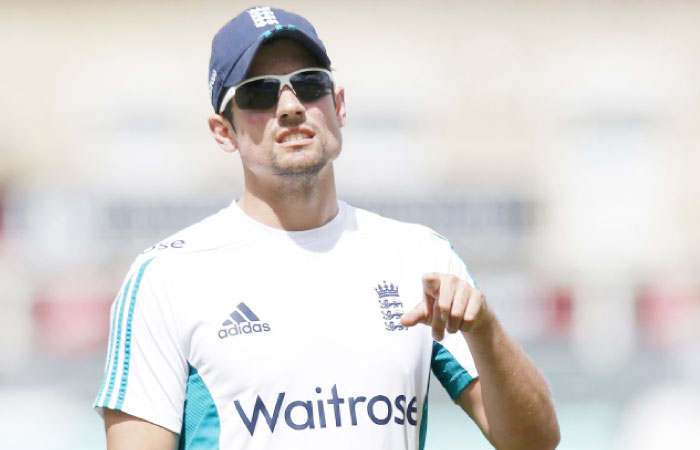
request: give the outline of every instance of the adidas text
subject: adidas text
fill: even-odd
[[[267,323],[257,323],[246,322],[241,325],[235,324],[227,328],[223,328],[219,330],[218,334],[219,338],[224,339],[230,337],[237,336],[243,334],[250,334],[254,333],[267,332],[271,331],[271,326]]]

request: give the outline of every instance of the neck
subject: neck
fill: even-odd
[[[286,177],[278,179],[272,186],[268,183],[264,186],[257,182],[255,178],[250,176],[245,177],[246,191],[237,203],[242,211],[254,219],[270,227],[293,231],[301,231],[320,227],[332,220],[338,212],[337,200],[332,165],[328,165],[318,175],[311,177]]]

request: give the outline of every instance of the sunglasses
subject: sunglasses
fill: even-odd
[[[236,104],[240,109],[249,110],[262,110],[270,108],[276,104],[283,88],[288,85],[300,101],[310,102],[318,99],[333,92],[333,79],[330,71],[322,68],[305,68],[285,75],[267,75],[255,77],[245,80],[237,85],[228,88],[222,100],[219,114],[224,111],[231,99],[235,99]]]

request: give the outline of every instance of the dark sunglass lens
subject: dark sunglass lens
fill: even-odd
[[[277,101],[280,84],[278,80],[270,79],[262,79],[249,82],[242,85],[237,88],[235,94],[235,99],[236,103],[240,109],[267,109],[275,105]]]
[[[328,74],[320,71],[307,71],[294,75],[290,80],[298,98],[303,101],[308,102],[316,100],[331,93],[333,88],[333,84]]]

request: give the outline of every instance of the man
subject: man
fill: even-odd
[[[496,448],[539,449],[556,448],[560,432],[547,384],[530,360],[504,331],[448,241],[425,227],[393,221],[350,206],[336,199],[333,163],[340,153],[345,115],[344,89],[333,84],[327,52],[310,23],[291,12],[261,7],[243,12],[222,28],[213,40],[210,74],[211,100],[216,113],[209,120],[210,131],[223,150],[241,154],[246,192],[227,208],[145,251],[135,262],[113,306],[105,376],[95,404],[104,414],[109,449],[225,448],[230,449],[418,449],[424,446],[428,408],[426,403],[430,368],[456,402],[473,420]]]

